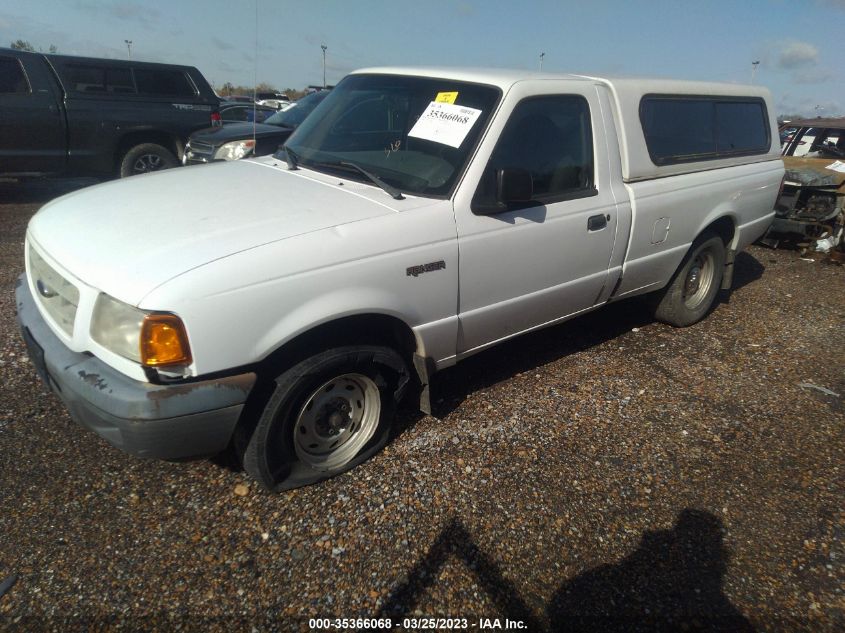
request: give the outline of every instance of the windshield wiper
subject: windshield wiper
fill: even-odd
[[[356,170],[366,177],[396,200],[402,200],[404,197],[400,190],[390,185],[374,174],[354,163],[346,161],[340,161],[337,165],[354,168]]]
[[[400,190],[385,182],[376,175],[356,164],[348,161],[341,161],[336,163],[317,163],[313,166],[323,166],[333,168],[343,167],[344,168],[351,168],[359,172],[396,200],[400,200],[405,199]],[[275,158],[284,158],[288,166],[289,171],[298,169],[299,157],[286,145],[282,145],[274,155]]]
[[[298,158],[296,154],[285,145],[282,145],[274,155],[274,158],[283,158],[286,162],[289,170],[298,170]],[[283,157],[279,155],[284,154]]]

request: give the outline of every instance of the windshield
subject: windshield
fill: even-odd
[[[298,127],[309,113],[314,110],[319,103],[326,97],[329,91],[318,91],[310,94],[296,101],[283,111],[275,113],[264,121],[265,123],[284,127],[294,128]]]
[[[394,75],[351,75],[344,79],[287,142],[300,166],[371,182],[360,170],[364,169],[401,192],[439,197],[448,196],[463,169],[501,94],[499,88],[444,79]]]

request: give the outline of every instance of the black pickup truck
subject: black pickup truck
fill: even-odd
[[[187,138],[194,131],[219,122],[219,99],[199,71],[193,67],[119,60],[47,55],[0,48],[0,176],[21,178],[30,176],[61,175],[107,177],[131,175],[179,165]]]

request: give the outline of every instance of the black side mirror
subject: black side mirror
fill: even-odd
[[[507,205],[511,203],[530,202],[533,197],[533,183],[531,175],[527,170],[514,168],[506,168],[497,170],[497,202]]]
[[[530,172],[524,169],[506,168],[487,172],[472,202],[472,212],[477,215],[495,215],[522,206],[532,206],[533,190],[533,182]]]

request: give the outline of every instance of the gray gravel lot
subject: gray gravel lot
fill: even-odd
[[[398,629],[403,619],[424,616],[466,618],[469,630],[485,630],[481,618],[520,620],[532,630],[843,630],[845,626],[845,423],[845,270],[829,263],[802,261],[797,253],[752,247],[738,258],[734,289],[704,322],[682,331],[651,322],[639,303],[627,302],[498,347],[437,376],[435,417],[404,411],[396,437],[375,459],[329,482],[276,496],[257,490],[245,475],[209,460],[184,463],[145,461],[121,453],[73,423],[55,398],[42,391],[14,322],[13,285],[22,265],[26,221],[43,202],[81,183],[19,185],[0,184],[0,535],[0,630],[309,630],[308,617],[391,617]]]

